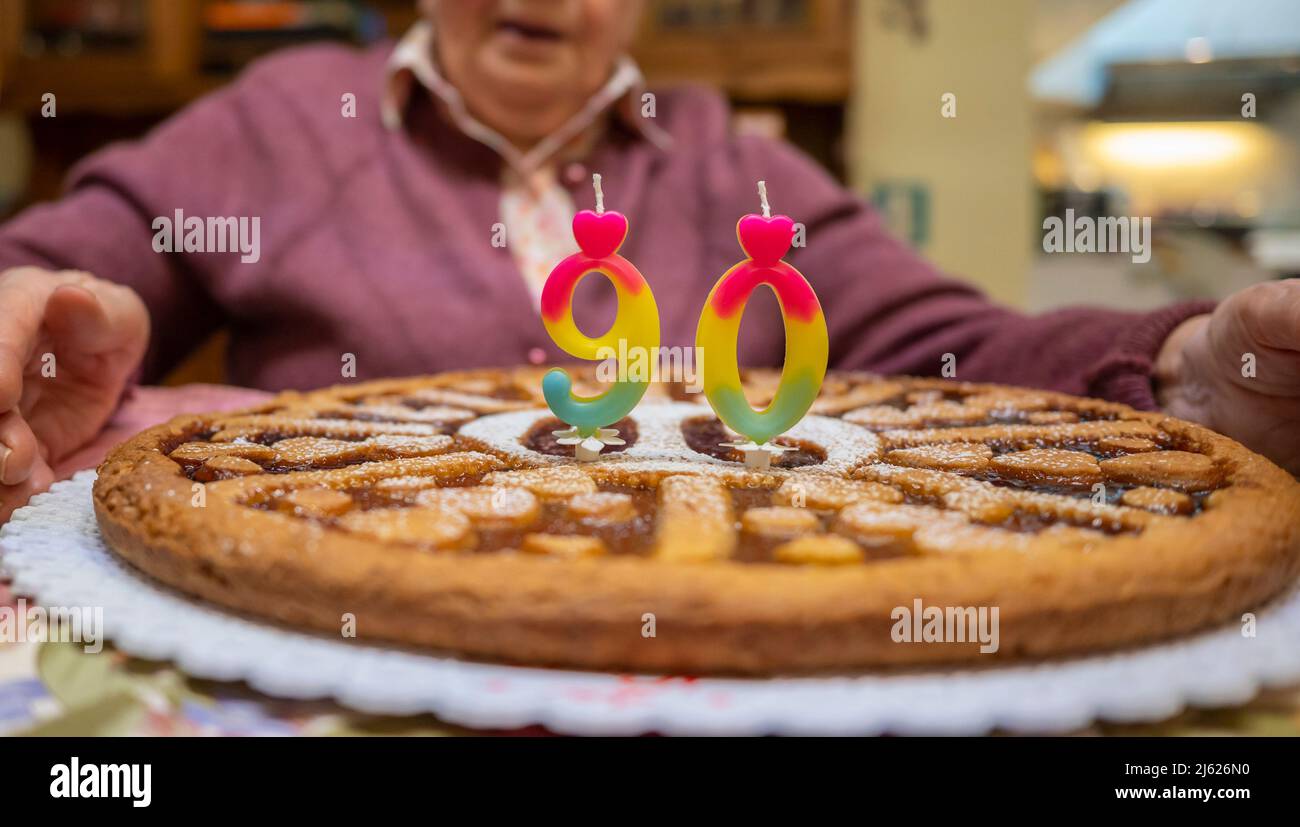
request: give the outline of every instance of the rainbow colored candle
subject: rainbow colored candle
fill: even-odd
[[[626,342],[624,353],[643,347],[646,353],[657,353],[660,333],[658,309],[651,289],[638,269],[617,253],[628,233],[627,217],[615,211],[604,212],[599,176],[594,176],[598,209],[580,211],[573,220],[573,233],[581,251],[562,260],[549,275],[541,294],[541,311],[545,328],[557,345],[569,355],[585,360],[602,361],[619,352],[619,341]],[[562,368],[549,371],[543,379],[543,394],[552,412],[573,430],[559,433],[561,444],[576,444],[579,458],[592,460],[602,444],[622,444],[608,427],[622,419],[639,403],[650,383],[629,378],[620,368],[619,379],[605,393],[592,397],[581,397],[573,393],[572,380]],[[597,339],[586,336],[573,321],[572,298],[578,282],[592,272],[606,276],[614,285],[618,299],[618,313],[610,329]]]
[[[801,272],[782,260],[793,244],[794,222],[788,215],[770,216],[764,182],[759,183],[764,215],[750,214],[740,219],[737,226],[738,241],[749,258],[729,269],[713,287],[700,317],[696,342],[704,356],[704,392],[712,408],[727,427],[751,440],[741,448],[758,449],[799,422],[815,401],[824,378],[828,359],[828,337],[825,318],[814,290]],[[767,285],[776,293],[785,326],[785,362],[777,392],[767,407],[757,411],[746,401],[737,363],[737,343],[741,318],[750,295],[759,285]],[[780,449],[769,445],[768,453]],[[763,457],[755,464],[767,464]]]

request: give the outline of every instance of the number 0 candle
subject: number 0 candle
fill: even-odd
[[[561,261],[549,275],[541,294],[541,313],[546,330],[561,350],[582,360],[601,361],[611,353],[657,352],[660,330],[658,311],[652,291],[639,270],[617,253],[628,233],[628,221],[620,212],[605,212],[599,174],[594,176],[597,209],[578,212],[573,221],[573,234],[581,250]],[[615,430],[607,427],[624,418],[638,403],[650,385],[648,379],[627,379],[625,369],[610,389],[594,398],[574,395],[572,380],[563,369],[553,369],[543,379],[543,395],[553,413],[571,429],[557,432],[560,444],[574,445],[579,460],[594,460],[604,445],[622,444]],[[603,274],[614,284],[619,310],[610,329],[598,338],[586,337],[573,320],[572,298],[578,282],[592,272]]]
[[[764,182],[758,182],[763,215],[749,214],[740,219],[737,226],[738,241],[748,258],[727,271],[712,289],[700,318],[696,342],[704,356],[704,393],[721,421],[750,442],[731,445],[743,451],[748,465],[766,466],[781,447],[767,444],[772,438],[790,429],[807,413],[818,394],[825,375],[828,358],[828,336],[824,315],[813,288],[800,272],[783,260],[793,243],[794,221],[786,215],[771,216]],[[777,392],[767,407],[756,411],[745,398],[737,360],[737,345],[740,324],[748,298],[759,285],[769,285],[778,299],[785,330],[785,362]]]

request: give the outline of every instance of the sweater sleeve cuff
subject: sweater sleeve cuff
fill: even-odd
[[[1140,410],[1154,410],[1158,408],[1152,378],[1155,360],[1165,340],[1178,325],[1194,316],[1211,312],[1217,303],[1213,301],[1198,300],[1176,304],[1145,315],[1136,317],[1132,325],[1123,330],[1104,355],[1087,374],[1089,395],[1129,405]]]

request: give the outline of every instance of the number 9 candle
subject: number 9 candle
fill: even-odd
[[[541,312],[545,328],[557,346],[570,355],[584,360],[599,361],[612,352],[656,352],[659,344],[660,328],[657,306],[650,287],[638,269],[617,253],[628,233],[628,221],[622,213],[605,211],[599,175],[595,175],[596,211],[582,210],[573,219],[573,234],[581,250],[563,260],[551,271],[541,293]],[[594,460],[604,445],[624,444],[608,426],[620,421],[638,404],[648,388],[649,380],[624,379],[626,372],[620,369],[619,378],[608,391],[590,398],[574,395],[571,378],[563,369],[550,370],[543,379],[543,395],[553,413],[571,429],[555,432],[560,444],[575,445],[578,460]],[[587,337],[573,320],[572,299],[578,281],[594,271],[610,279],[618,297],[618,311],[611,328],[598,338]],[[620,341],[627,343],[625,350],[619,351]]]
[[[713,287],[699,320],[696,343],[704,355],[704,392],[715,413],[727,427],[747,438],[748,442],[723,444],[741,450],[748,466],[768,467],[772,455],[788,449],[767,442],[791,428],[805,415],[817,397],[825,375],[828,358],[828,336],[824,314],[812,286],[800,272],[782,260],[793,243],[794,223],[788,215],[771,216],[764,182],[758,183],[763,215],[746,214],[737,224],[737,238],[748,258],[728,270]],[[785,361],[778,389],[770,404],[761,411],[751,407],[744,394],[737,361],[737,339],[745,306],[754,289],[765,284],[776,293],[785,329]]]

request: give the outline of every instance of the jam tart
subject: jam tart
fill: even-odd
[[[703,674],[773,674],[1036,658],[1091,652],[1165,639],[1238,617],[1280,592],[1300,571],[1300,484],[1268,461],[1204,427],[1098,400],[997,386],[831,372],[810,415],[779,440],[792,449],[759,471],[717,445],[733,437],[683,385],[656,384],[619,429],[627,444],[582,464],[551,436],[559,428],[539,393],[543,369],[522,367],[353,384],[309,393],[285,393],[250,411],[179,417],[114,449],[99,470],[93,502],[104,539],[122,558],[171,587],[231,609],[333,636],[353,617],[358,638],[519,664]],[[915,645],[894,642],[895,611],[919,599],[931,607],[998,607],[1000,647],[982,655],[979,642]],[[744,378],[755,405],[776,390],[777,373],[751,370]]]

